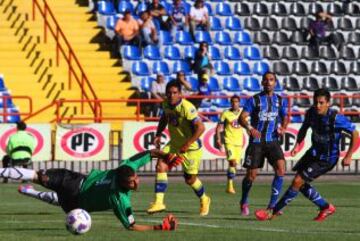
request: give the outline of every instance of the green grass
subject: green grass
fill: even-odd
[[[138,240],[142,241],[177,240],[203,240],[207,241],[248,240],[254,241],[258,240],[277,241],[287,240],[294,241],[299,240],[314,241],[324,240],[329,241],[360,240],[360,183],[355,181],[328,181],[326,182],[316,182],[316,186],[323,196],[337,206],[337,212],[322,223],[317,223],[311,220],[317,213],[317,209],[312,203],[305,199],[301,195],[286,208],[284,215],[270,222],[257,222],[253,215],[249,217],[241,217],[239,213],[238,202],[240,194],[234,195],[224,194],[224,183],[206,182],[206,189],[212,199],[211,211],[209,216],[202,218],[198,216],[199,203],[192,191],[182,182],[170,184],[166,199],[168,211],[176,215],[180,222],[179,229],[175,232],[149,232],[143,233],[126,231],[115,217],[111,211],[107,212],[92,213],[93,226],[89,233],[81,236],[73,236],[64,229],[64,215],[59,208],[21,195],[17,193],[17,184],[0,185],[0,240],[44,241],[53,240]],[[133,206],[135,210],[135,218],[138,223],[156,224],[160,222],[165,213],[148,216],[145,211],[153,197],[153,185],[149,183],[142,183],[140,191],[133,194]],[[251,195],[251,211],[258,208],[262,208],[268,203],[269,183],[255,183]]]

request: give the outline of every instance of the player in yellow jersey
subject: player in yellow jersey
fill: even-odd
[[[235,194],[235,188],[234,190],[233,180],[236,175],[236,166],[239,162],[242,156],[243,136],[243,132],[242,127],[238,124],[238,120],[240,113],[240,97],[235,95],[231,97],[231,108],[223,111],[221,115],[220,119],[216,128],[216,141],[218,146],[220,150],[223,150],[223,144],[221,138],[221,132],[224,131],[224,135],[226,156],[228,161],[229,166],[227,172],[227,185],[226,192],[231,194]]]
[[[170,81],[166,87],[166,100],[162,103],[163,113],[161,117],[157,128],[156,137],[153,143],[160,148],[161,135],[167,125],[170,133],[170,140],[162,150],[166,153],[172,153],[182,159],[182,165],[184,172],[185,181],[194,191],[200,200],[200,215],[205,216],[209,213],[210,199],[205,193],[204,187],[197,175],[202,156],[202,146],[199,139],[205,129],[204,125],[198,115],[196,108],[188,101],[182,98],[181,89],[181,85],[176,81]],[[147,211],[150,214],[163,211],[167,208],[164,203],[164,195],[166,191],[168,183],[167,172],[171,169],[162,159],[158,159],[156,167],[155,196],[155,200]]]

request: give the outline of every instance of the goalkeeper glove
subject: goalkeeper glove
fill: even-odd
[[[178,224],[178,220],[171,214],[168,215],[164,218],[162,223],[161,226],[161,230],[166,231],[171,231],[176,230]]]
[[[169,170],[173,169],[172,168],[181,164],[184,162],[184,158],[180,156],[177,154],[176,154],[171,153],[167,155],[166,160],[165,160],[168,165]]]

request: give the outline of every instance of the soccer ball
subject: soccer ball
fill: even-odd
[[[67,214],[65,223],[66,227],[67,230],[73,234],[83,234],[89,231],[91,227],[91,217],[88,212],[82,209],[74,209]]]

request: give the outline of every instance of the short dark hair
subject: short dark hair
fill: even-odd
[[[314,101],[315,103],[315,99],[322,96],[326,98],[324,99],[328,100],[326,101],[329,102],[331,98],[331,95],[328,89],[324,88],[321,88],[314,91],[314,97],[313,95]]]
[[[124,16],[127,14],[131,14],[131,10],[130,9],[126,9],[124,12]]]
[[[116,169],[118,181],[119,181],[119,185],[124,188],[127,188],[127,185],[129,178],[135,175],[135,171],[130,167],[126,165],[123,165]]]
[[[264,82],[266,75],[270,74],[274,76],[276,80],[277,78],[277,77],[275,73],[270,71],[265,72],[262,76],[262,82],[263,80]]]
[[[26,130],[27,126],[25,122],[21,121],[20,121],[16,123],[18,131],[19,130]]]
[[[238,99],[236,100],[240,101],[240,97],[238,95],[234,95],[230,98],[231,102],[233,99]]]
[[[167,92],[171,89],[169,88],[176,87],[179,91],[180,93],[181,91],[181,85],[179,81],[175,80],[171,80],[171,81],[167,83],[166,88],[166,92]]]

